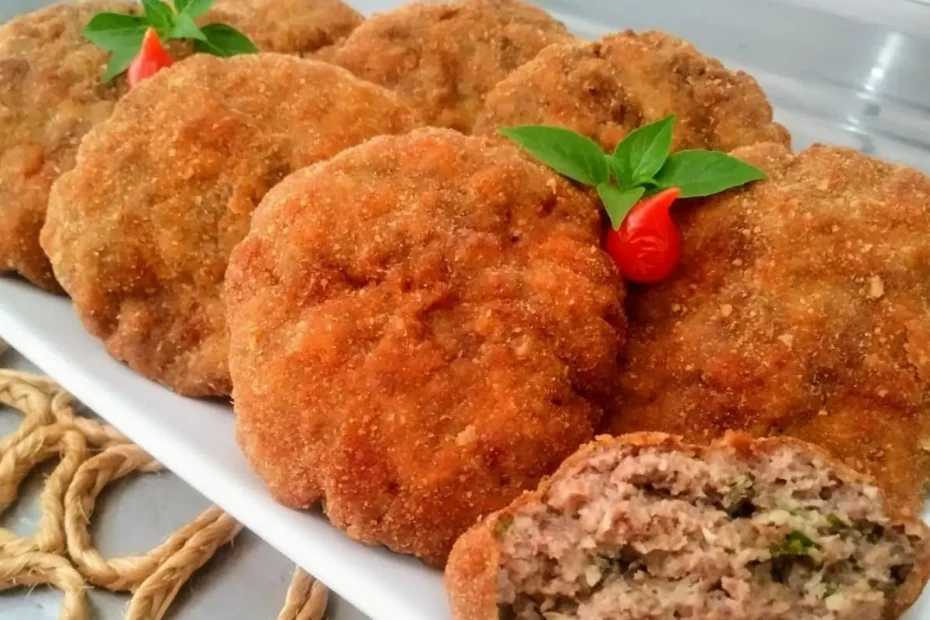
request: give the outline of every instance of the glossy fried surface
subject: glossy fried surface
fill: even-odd
[[[109,120],[95,128],[82,143],[75,168],[54,184],[41,243],[51,259],[56,273],[88,331],[104,340],[110,352],[144,375],[186,395],[225,395],[231,390],[227,364],[227,341],[222,283],[229,253],[248,230],[251,213],[266,192],[289,173],[383,132],[406,132],[414,126],[413,114],[393,94],[326,63],[271,53],[223,59],[200,54],[177,64],[135,87],[120,101]]]
[[[600,223],[597,206],[587,195],[508,145],[435,128],[400,137],[380,137],[291,176],[271,191],[256,211],[249,236],[234,250],[226,280],[238,440],[249,461],[278,500],[305,509],[322,500],[328,518],[354,538],[418,556],[431,564],[442,565],[455,539],[481,515],[502,507],[549,472],[592,435],[617,374],[616,355],[625,330],[621,282],[609,258],[599,250]]]
[[[930,458],[927,448],[930,431],[930,179],[914,170],[881,162],[844,149],[816,146],[794,155],[774,144],[739,149],[735,154],[764,168],[771,177],[746,189],[676,206],[684,237],[682,265],[667,283],[631,290],[628,305],[632,332],[620,375],[621,399],[610,421],[611,431],[652,430],[680,433],[694,439],[709,439],[732,427],[761,435],[789,435],[821,445],[853,467],[876,477],[896,502],[916,509],[921,504]]]
[[[129,2],[97,2],[77,3],[63,2],[13,19],[0,28],[0,272],[16,271],[47,290],[59,290],[50,265],[39,244],[39,233],[44,222],[49,189],[61,172],[70,169],[80,140],[89,129],[109,116],[115,101],[126,91],[124,80],[105,84],[100,81],[109,55],[83,38],[81,31],[85,23],[98,11],[130,12],[135,5]]]
[[[548,124],[566,127],[595,139],[606,149],[612,150],[620,140],[635,128],[658,120],[674,112],[678,115],[673,138],[673,149],[701,148],[729,151],[738,147],[769,141],[790,145],[789,132],[772,120],[772,108],[756,81],[744,72],[729,71],[717,60],[703,55],[689,43],[662,32],[654,31],[639,33],[626,31],[608,35],[596,42],[575,42],[547,47],[535,58],[510,74],[489,93],[475,126],[475,133],[492,133],[502,127],[527,124]]]
[[[394,90],[418,110],[428,124],[453,128],[468,133],[487,93],[502,79],[515,69],[531,59],[543,48],[552,43],[572,40],[565,27],[540,9],[517,0],[466,0],[452,3],[423,2],[407,5],[388,13],[374,15],[353,33],[332,59],[359,76]]]
[[[310,56],[322,51],[326,54],[331,46],[340,42],[364,21],[363,17],[350,6],[338,0],[218,0],[204,21],[230,24],[247,34],[261,51]]]

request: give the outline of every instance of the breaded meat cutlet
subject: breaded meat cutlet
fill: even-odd
[[[0,28],[0,272],[15,271],[47,290],[60,290],[48,260],[40,246],[39,235],[45,218],[49,189],[54,181],[73,166],[76,152],[82,137],[94,126],[108,117],[116,101],[128,90],[123,77],[106,84],[101,80],[109,54],[83,37],[82,30],[94,14],[104,11],[124,13],[139,12],[135,2],[63,2],[16,18]],[[360,15],[337,0],[222,0],[202,21],[232,23],[248,34],[261,50],[306,55],[324,51],[350,33],[362,20]],[[191,54],[190,46],[174,40],[171,52],[182,57]]]
[[[549,44],[572,40],[565,27],[540,9],[517,0],[465,0],[451,3],[424,2],[407,5],[391,12],[373,16],[357,29],[333,55],[332,60],[361,77],[392,89],[417,109],[428,124],[453,128],[468,133],[487,93],[501,80]]]
[[[49,189],[60,174],[72,167],[77,147],[85,132],[108,116],[115,102],[126,91],[125,80],[104,84],[100,79],[109,55],[82,37],[81,30],[93,15],[101,11],[128,13],[136,10],[136,4],[129,2],[66,2],[49,6],[35,12],[17,17],[0,27],[0,272],[18,272],[37,285],[48,290],[59,290],[48,261],[39,244],[39,233],[44,222]]]
[[[53,188],[41,242],[86,328],[104,341],[110,353],[143,374],[186,396],[227,395],[231,389],[228,370],[223,279],[230,251],[247,232],[252,212],[266,192],[289,173],[382,133],[409,131],[415,124],[413,113],[391,92],[358,79],[335,65],[277,54],[260,54],[224,59],[199,54],[163,71],[130,91],[117,105],[111,118],[88,134],[80,148],[75,168],[60,178]]]
[[[684,444],[678,437],[644,432],[619,438],[602,437],[575,453],[549,480],[473,528],[457,542],[445,573],[454,620],[629,620],[691,618],[706,620],[888,620],[896,618],[916,601],[930,574],[930,532],[924,524],[898,511],[869,478],[854,472],[810,444],[783,438],[755,440],[735,433],[707,447]]]
[[[788,435],[820,444],[856,469],[874,475],[894,501],[918,509],[930,466],[930,187],[930,179],[914,170],[873,160],[850,150],[816,145],[796,155],[777,145],[759,145],[737,150],[733,154],[766,170],[770,178],[741,190],[677,206],[683,236],[682,263],[666,283],[631,289],[628,305],[631,333],[619,377],[621,397],[610,419],[611,431],[654,430],[682,434],[693,440],[708,440],[728,429],[741,429],[757,435]]]
[[[505,78],[489,93],[475,125],[476,134],[494,133],[499,128],[520,125],[546,124],[566,127],[596,140],[607,150],[611,150],[632,130],[676,112],[677,118],[673,136],[673,150],[696,148],[728,151],[760,142],[776,142],[790,146],[790,137],[786,129],[773,121],[773,111],[762,90],[752,77],[740,71],[729,71],[717,60],[703,55],[689,43],[665,33],[654,31],[639,33],[627,31],[608,35],[596,42],[575,42],[551,46]]]
[[[418,556],[434,566],[443,564],[455,539],[481,515],[502,507],[554,469],[582,443],[592,438],[617,372],[616,355],[624,333],[620,279],[610,259],[599,250],[600,220],[596,203],[568,182],[522,155],[516,147],[443,129],[427,129],[400,137],[380,137],[291,176],[271,191],[256,212],[249,235],[234,251],[226,278],[238,443],[279,502],[306,509],[321,501],[330,520],[354,538]]]
[[[343,40],[364,21],[363,16],[340,0],[218,0],[205,19],[206,22],[217,22],[230,24],[247,34],[260,50],[304,56],[330,55],[332,47]]]

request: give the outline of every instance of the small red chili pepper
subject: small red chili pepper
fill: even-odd
[[[139,52],[130,65],[128,69],[127,77],[130,88],[134,87],[144,80],[156,74],[159,70],[171,66],[174,62],[173,57],[165,50],[155,29],[149,28],[146,32]]]
[[[631,210],[617,230],[609,229],[606,238],[606,251],[613,258],[621,273],[627,280],[643,283],[653,283],[661,281],[670,275],[679,261],[681,250],[681,235],[670,214],[670,207],[680,194],[679,188],[671,188],[639,201]]]

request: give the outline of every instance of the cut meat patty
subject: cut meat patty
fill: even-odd
[[[551,479],[472,529],[457,542],[447,567],[446,580],[456,620],[636,620],[680,618],[760,620],[877,620],[897,617],[916,600],[927,580],[930,560],[926,525],[900,515],[871,480],[850,470],[810,444],[788,439],[755,439],[735,433],[708,447],[689,445],[668,435],[643,433],[616,438],[603,437],[571,456]]]

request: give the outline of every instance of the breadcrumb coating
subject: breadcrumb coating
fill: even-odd
[[[874,160],[850,150],[817,145],[795,155],[775,144],[738,149],[734,154],[766,170],[770,179],[740,190],[673,208],[683,231],[682,262],[672,278],[656,286],[631,288],[628,306],[632,331],[619,376],[621,396],[609,422],[612,433],[652,430],[682,434],[691,439],[707,440],[729,429],[743,429],[757,435],[788,435],[822,445],[854,468],[876,476],[894,502],[920,509],[930,461],[930,179],[915,170]]]
[[[609,257],[599,249],[600,219],[594,200],[510,145],[434,128],[398,137],[380,137],[291,176],[270,192],[256,212],[248,237],[235,249],[226,278],[238,442],[277,500],[305,509],[321,501],[330,520],[354,538],[418,556],[433,565],[442,565],[455,539],[480,516],[501,507],[535,484],[592,435],[615,383],[617,354],[625,330],[621,281]]]
[[[292,56],[261,54],[224,59],[198,54],[144,81],[121,100],[109,120],[92,130],[81,145],[75,167],[54,185],[41,242],[87,330],[103,340],[112,355],[127,362],[140,373],[188,396],[227,395],[231,389],[228,369],[223,280],[229,253],[247,232],[252,212],[269,189],[290,173],[384,132],[406,132],[416,125],[412,112],[391,92],[358,79],[339,67]]]
[[[673,150],[696,148],[729,151],[738,147],[763,142],[776,142],[790,146],[790,137],[786,129],[773,121],[773,111],[762,90],[752,77],[740,71],[729,71],[717,60],[703,55],[689,43],[663,32],[653,31],[637,33],[630,30],[608,35],[596,42],[574,42],[549,46],[533,59],[507,76],[489,93],[475,125],[475,134],[492,133],[502,127],[529,124],[546,124],[566,127],[596,140],[608,151],[633,130],[676,112],[677,118],[673,136]]]
[[[340,43],[365,20],[355,9],[339,0],[218,0],[203,21],[226,23],[238,28],[250,37],[260,51],[306,56],[329,55],[332,47]]]
[[[465,0],[456,2],[423,2],[410,4],[387,13],[374,15],[355,31],[335,53],[332,60],[361,77],[394,90],[416,109],[430,125],[450,127],[468,134],[487,93],[501,80],[549,44],[571,40],[571,36],[562,24],[540,9],[517,0]]]
[[[39,244],[39,233],[44,222],[49,189],[60,174],[73,166],[76,151],[81,139],[90,128],[108,117],[116,101],[126,91],[125,80],[103,84],[100,80],[109,55],[82,37],[81,30],[93,15],[101,11],[128,13],[136,10],[134,2],[65,2],[51,5],[35,12],[19,16],[0,27],[0,272],[18,272],[43,289],[60,290],[48,260]]]
[[[49,192],[56,178],[73,167],[80,140],[93,127],[108,118],[116,101],[127,91],[126,79],[120,77],[104,85],[102,78],[110,55],[82,36],[83,28],[97,12],[138,13],[138,3],[94,0],[85,2],[62,2],[15,18],[0,28],[0,272],[18,272],[40,287],[54,291],[60,290],[48,259],[40,247],[39,235],[45,219]],[[338,0],[220,0],[215,7],[200,19],[200,23],[225,22],[242,29],[264,51],[304,55],[319,54],[325,56],[362,21],[362,16]],[[170,41],[170,51],[177,59],[189,56],[193,50],[189,42]]]

